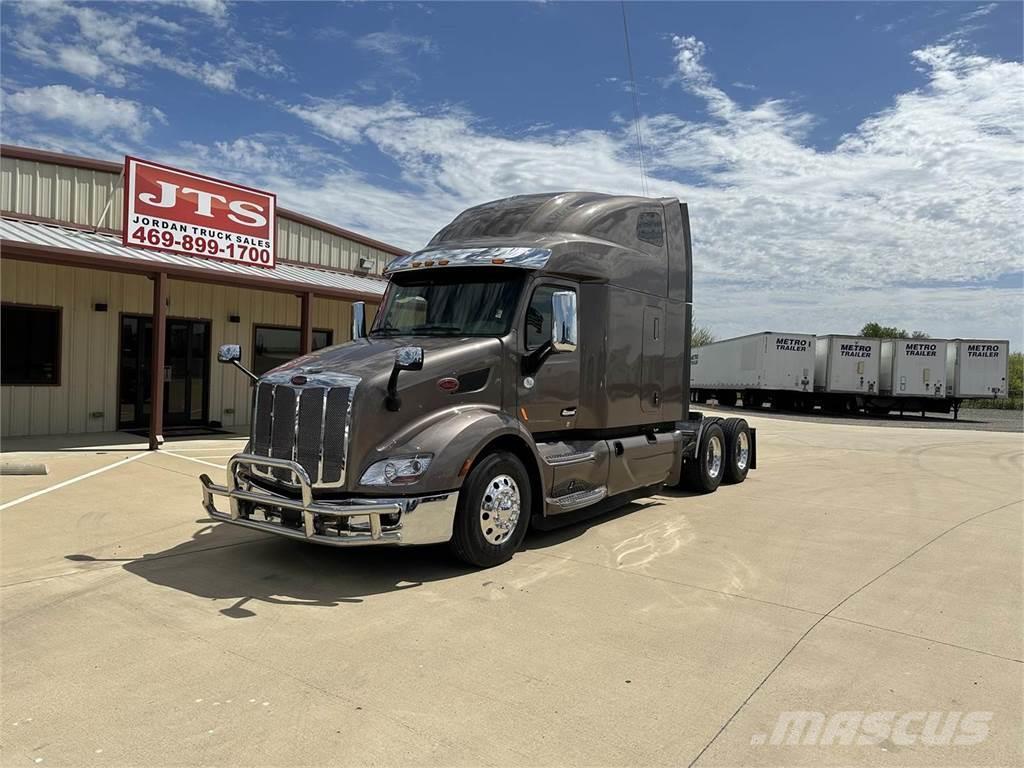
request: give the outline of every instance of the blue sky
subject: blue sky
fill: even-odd
[[[627,9],[651,193],[686,199],[694,222],[697,318],[723,336],[769,328],[822,333],[854,331],[870,319],[944,335],[1009,337],[1020,349],[1024,231],[1024,87],[1021,3],[821,3],[629,3]],[[5,3],[2,46],[3,140],[111,159],[128,152],[275,190],[282,204],[414,249],[465,206],[506,195],[562,188],[638,193],[641,188],[619,3],[229,3],[207,0],[142,4]]]

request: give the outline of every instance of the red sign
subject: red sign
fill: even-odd
[[[276,195],[130,157],[125,158],[125,202],[123,240],[124,246],[148,248],[269,268],[275,267]]]

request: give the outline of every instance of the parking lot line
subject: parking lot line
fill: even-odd
[[[21,503],[78,482],[141,458],[147,455],[148,451],[143,451],[112,464],[99,468],[34,492],[0,505],[0,511],[7,509]]]
[[[172,455],[178,458],[220,469],[226,469],[226,465],[217,464],[197,458],[170,451],[160,451],[164,455]]]

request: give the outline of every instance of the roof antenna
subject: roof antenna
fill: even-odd
[[[640,164],[641,187],[644,197],[649,194],[642,136],[640,122],[639,96],[634,73],[629,37],[625,0],[620,1],[622,15],[623,27],[630,88],[633,104],[635,132]]]

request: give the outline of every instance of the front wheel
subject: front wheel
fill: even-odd
[[[521,462],[513,453],[497,452],[485,456],[474,465],[460,490],[454,525],[451,546],[456,557],[469,564],[480,567],[491,567],[509,560],[521,543],[528,527],[531,508],[531,488],[527,473]]]

